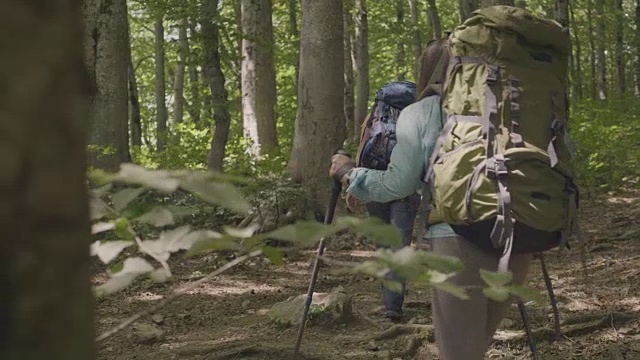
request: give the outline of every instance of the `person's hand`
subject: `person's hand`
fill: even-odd
[[[359,205],[359,200],[354,196],[350,193],[347,193],[346,199],[346,203],[347,207],[350,211],[354,212]]]
[[[331,166],[329,171],[329,175],[335,180],[340,181],[344,185],[346,184],[347,176],[348,172],[355,167],[355,163],[352,159],[345,155],[339,154],[334,154],[331,159]]]

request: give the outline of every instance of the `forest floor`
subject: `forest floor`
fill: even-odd
[[[135,324],[99,343],[98,348],[100,360],[227,359],[290,359],[296,336],[297,327],[283,327],[271,323],[265,313],[272,305],[289,297],[306,293],[314,251],[288,255],[284,265],[276,266],[258,258],[244,263],[177,299],[150,317],[143,318]],[[550,305],[530,305],[528,311],[536,336],[540,359],[640,359],[640,192],[626,192],[625,195],[584,200],[581,210],[582,232],[587,245],[586,272],[582,267],[577,245],[572,252],[551,251],[545,257],[555,288],[565,335],[559,342],[550,341],[548,329],[553,329],[553,319]],[[333,274],[325,265],[318,280],[317,291],[322,292],[341,286],[352,296],[354,320],[346,324],[319,324],[307,327],[302,345],[303,359],[439,359],[431,336],[392,324],[382,318],[379,284],[366,278]],[[177,288],[215,270],[226,259],[211,255],[186,259],[176,256],[171,262],[176,281],[162,285],[140,280],[129,289],[96,302],[98,333],[111,329],[126,318],[145,309],[169,295]],[[531,359],[518,311],[514,304],[502,325],[486,359]],[[411,284],[405,303],[405,323],[427,329],[416,325],[430,323],[430,290],[425,286]],[[330,258],[345,261],[360,261],[373,256],[372,248],[364,243],[330,243],[327,254]],[[135,335],[140,324],[150,325],[163,332],[161,337],[145,342]],[[535,261],[528,283],[546,294],[539,261]],[[102,269],[96,268],[93,280],[97,283],[106,279]],[[394,326],[398,331],[387,332],[378,340],[373,339]]]

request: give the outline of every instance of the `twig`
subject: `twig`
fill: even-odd
[[[262,250],[258,250],[237,258],[231,261],[197,281],[189,284],[181,288],[180,291],[170,295],[157,304],[132,316],[125,320],[115,327],[103,333],[96,338],[96,342],[102,341],[124,329],[142,317],[152,313],[160,309],[176,299],[188,291],[192,290],[215,277],[248,259],[262,254]]]

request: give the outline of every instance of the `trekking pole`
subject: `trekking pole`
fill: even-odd
[[[310,281],[305,301],[302,317],[301,317],[294,350],[293,359],[297,357],[301,343],[305,327],[308,314],[312,301],[315,285],[318,277],[320,260],[324,252],[326,241],[325,237],[322,237],[319,243]],[[338,199],[342,190],[342,183],[338,180],[334,180],[333,183],[330,200],[324,218],[324,224],[330,224],[332,223]],[[349,156],[349,154],[339,150],[337,153],[342,155]]]
[[[541,252],[538,256],[541,262],[541,271],[542,269],[544,279],[549,295],[554,317],[555,340],[558,341],[562,338],[562,334],[560,325],[559,312],[555,295],[553,289],[552,283],[547,270],[543,255]]]
[[[520,298],[517,303],[520,314],[522,318],[524,324],[527,337],[528,344],[533,356],[533,360],[538,360],[536,346],[528,316],[525,305]]]

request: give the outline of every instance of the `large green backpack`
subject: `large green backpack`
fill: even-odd
[[[455,232],[485,249],[499,249],[503,251],[499,269],[506,270],[511,254],[536,253],[559,246],[575,226],[578,190],[573,181],[571,155],[564,140],[567,124],[567,105],[565,89],[569,49],[569,35],[558,23],[537,17],[523,9],[506,6],[496,6],[478,10],[450,34],[448,42],[449,63],[445,68],[441,99],[445,120],[442,132],[437,142],[425,180],[430,185],[435,216],[452,226]]]

